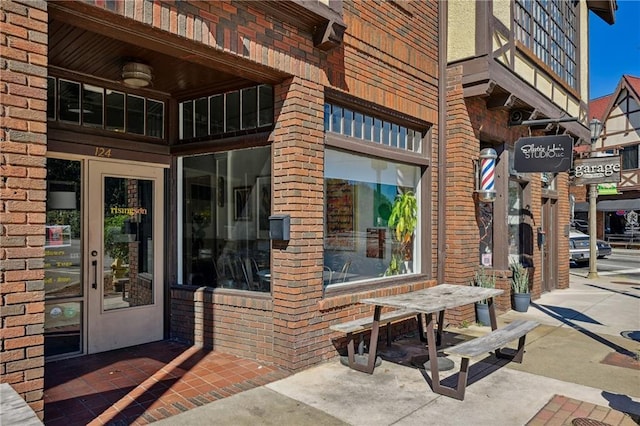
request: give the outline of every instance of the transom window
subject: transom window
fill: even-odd
[[[274,108],[273,87],[269,85],[261,85],[248,88],[191,100],[180,103],[180,139],[189,139],[220,135],[229,136],[235,132],[248,131],[270,126],[273,124]]]
[[[158,138],[164,138],[164,102],[88,84],[52,77],[47,77],[47,119],[61,122],[122,133],[127,133]]]
[[[417,153],[421,152],[422,146],[422,133],[404,126],[370,115],[355,111],[335,104],[325,103],[324,124],[325,131],[331,132],[387,146]]]
[[[544,63],[563,80],[573,88],[577,88],[577,2],[570,1],[528,0],[515,0],[515,21],[516,39],[520,41],[528,48]]]

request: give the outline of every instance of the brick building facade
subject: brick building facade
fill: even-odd
[[[1,381],[14,387],[43,418],[44,360],[59,360],[162,339],[173,339],[267,362],[295,372],[338,355],[346,342],[328,328],[331,323],[371,315],[371,308],[357,302],[362,298],[402,293],[446,282],[467,285],[482,262],[498,275],[498,287],[509,290],[509,262],[516,256],[533,268],[532,296],[568,285],[568,263],[554,260],[567,258],[568,243],[563,231],[569,208],[567,173],[510,177],[509,148],[528,130],[506,125],[514,108],[539,118],[584,113],[582,80],[570,87],[529,56],[520,59],[511,7],[502,2],[469,2],[261,1],[180,2],[141,0],[128,2],[7,0],[0,5],[1,39],[0,219]],[[489,146],[498,150],[497,199],[491,210],[493,241],[482,248],[474,166],[481,148]],[[395,238],[389,214],[402,197],[415,197],[418,226],[406,247]],[[583,122],[562,126],[577,142],[588,135]],[[447,322],[472,321],[474,314],[471,308],[456,312]],[[518,193],[517,223],[512,221],[511,190]],[[588,9],[585,2],[577,2],[578,21],[584,23]],[[509,291],[497,301],[500,310],[510,309]],[[514,246],[512,224],[524,230]],[[536,244],[536,237],[547,234],[546,244]],[[508,47],[514,50],[502,71]],[[534,88],[524,84],[535,73]],[[578,67],[587,64],[581,50]],[[144,285],[145,297],[135,296]],[[468,38],[471,21],[476,32]]]

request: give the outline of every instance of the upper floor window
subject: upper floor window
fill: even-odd
[[[623,150],[621,150],[622,169],[625,170],[636,169],[640,168],[640,162],[639,149],[640,145],[634,145],[632,146],[625,146]]]
[[[515,37],[534,53],[537,57],[572,88],[577,89],[577,53],[578,33],[577,2],[560,0],[515,0]]]

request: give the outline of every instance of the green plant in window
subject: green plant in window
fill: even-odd
[[[413,253],[412,252],[414,234],[418,221],[418,215],[417,196],[411,191],[407,191],[396,196],[389,218],[388,224],[392,231],[393,238],[395,242],[389,267],[388,267],[384,275],[396,275],[401,273],[403,262],[412,260]]]
[[[104,245],[106,253],[115,261],[119,261],[126,264],[129,262],[129,244],[122,230],[126,220],[130,217],[127,215],[115,215],[113,216],[105,217],[104,224]]]

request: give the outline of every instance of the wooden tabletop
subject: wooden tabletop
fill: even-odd
[[[373,298],[361,299],[360,303],[398,308],[411,310],[423,313],[432,313],[464,305],[473,303],[502,294],[504,290],[463,285],[441,284],[430,288],[397,295]]]

